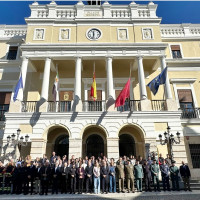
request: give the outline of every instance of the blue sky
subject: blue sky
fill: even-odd
[[[200,23],[200,1],[155,1],[154,3],[158,4],[157,16],[162,17],[162,23],[174,24],[181,23]],[[30,16],[30,12],[29,5],[33,2],[31,1],[0,1],[0,24],[25,24],[25,22],[24,18]],[[109,3],[116,4],[128,4],[132,1],[113,1]],[[74,4],[73,0],[68,2],[65,1],[56,1],[57,4]],[[51,2],[49,1],[39,1],[39,4],[45,4]],[[136,3],[144,4],[149,2],[145,1],[136,1]]]

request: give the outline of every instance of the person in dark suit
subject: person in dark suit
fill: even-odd
[[[55,162],[57,159],[56,153],[54,152],[52,152],[52,155],[50,159],[50,163],[51,165],[55,164]]]
[[[88,164],[85,170],[86,180],[86,193],[92,192],[92,183],[93,171],[93,167],[91,161],[92,160],[88,160]]]
[[[109,171],[109,167],[108,167],[106,162],[104,159],[103,163],[103,167],[102,165],[101,169],[100,173],[101,171],[102,181],[102,193],[106,192],[107,195],[108,193],[108,185]]]
[[[40,171],[41,175],[41,179],[42,191],[41,195],[44,195],[44,191],[46,195],[48,194],[48,190],[50,178],[51,173],[51,169],[48,159],[45,163],[44,167],[43,165]]]
[[[167,185],[167,190],[170,191],[169,176],[169,166],[167,165],[165,160],[162,161],[164,162],[160,165],[161,177],[162,175],[163,190],[166,191],[166,187]]]
[[[42,165],[39,161],[37,164],[36,162],[35,173],[35,194],[41,193],[41,173],[40,172]]]
[[[74,162],[72,165],[72,168],[70,169],[71,183],[71,192],[69,193],[74,194],[75,194],[76,190],[76,167]]]
[[[82,194],[83,190],[83,186],[85,175],[85,171],[83,167],[82,168],[82,164],[83,163],[79,162],[79,167],[77,169],[78,185],[78,188],[79,194]]]
[[[60,167],[58,166],[59,164],[58,160],[55,164],[55,168],[54,166],[51,171],[52,181],[52,193],[53,195],[55,191],[57,195],[58,193],[58,188],[60,176]]]
[[[28,194],[29,192],[29,183],[31,183],[31,193],[30,193],[32,196],[33,192],[33,185],[35,177],[35,165],[33,165],[33,161],[31,161],[31,165],[27,168],[28,178]]]
[[[28,174],[28,170],[27,163],[25,162],[23,163],[22,164],[21,173],[21,177],[23,181],[22,180],[23,190],[24,195],[27,195],[29,190],[29,183]]]
[[[64,165],[61,169],[61,194],[69,192],[68,191],[68,181],[69,177],[70,167],[68,167],[68,163],[66,162],[64,162]]]
[[[146,192],[149,191],[151,192],[151,174],[150,165],[146,162],[148,161],[144,160],[143,168],[144,178],[145,186],[145,190]]]
[[[13,192],[11,193],[16,194],[21,194],[22,190],[22,181],[20,176],[21,172],[21,164],[19,163],[17,163],[17,165],[14,170],[13,173],[13,177],[12,175],[13,181]]]
[[[186,192],[188,188],[189,191],[192,191],[190,187],[190,179],[191,175],[189,167],[186,165],[185,165],[184,161],[182,161],[182,165],[180,167],[180,173],[184,183],[184,189]]]

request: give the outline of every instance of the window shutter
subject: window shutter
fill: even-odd
[[[0,92],[0,104],[10,104],[11,92]]]
[[[116,100],[119,95],[121,91],[122,90],[115,90],[115,94],[116,98]]]
[[[171,50],[174,51],[180,51],[180,45],[171,45]]]
[[[178,92],[178,97],[180,102],[191,102],[192,103],[193,102],[192,93],[190,89],[179,89]]]
[[[7,94],[6,92],[5,99],[5,104],[10,104],[11,94],[13,93],[9,92]]]

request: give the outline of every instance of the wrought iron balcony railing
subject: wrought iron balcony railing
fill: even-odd
[[[71,110],[71,101],[55,101],[57,102],[52,101],[48,101],[48,107],[47,112],[70,112]]]
[[[181,119],[189,119],[200,118],[200,108],[185,108],[181,109],[183,108],[179,109],[182,111],[181,115]]]
[[[102,101],[83,101],[83,111],[105,111],[106,109],[106,101],[104,100]]]

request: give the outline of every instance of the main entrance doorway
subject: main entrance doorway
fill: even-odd
[[[56,152],[56,155],[61,156],[61,157],[65,155],[67,155],[68,158],[69,148],[69,136],[67,135],[62,135],[60,136],[56,139],[54,147],[54,151]]]
[[[96,159],[99,155],[100,157],[100,155],[102,152],[104,156],[104,142],[102,137],[96,134],[92,134],[94,135],[91,135],[87,138],[86,143],[86,154],[88,157],[95,156]]]
[[[123,134],[119,136],[119,152],[120,156],[125,156],[123,155],[128,156],[132,155],[136,156],[135,145],[135,141],[133,137],[128,134]]]
[[[51,156],[53,151],[55,151],[57,155],[62,157],[63,155],[67,155],[67,159],[68,158],[69,150],[69,134],[66,129],[60,126],[52,126],[48,131],[47,136],[46,153],[48,160]]]

